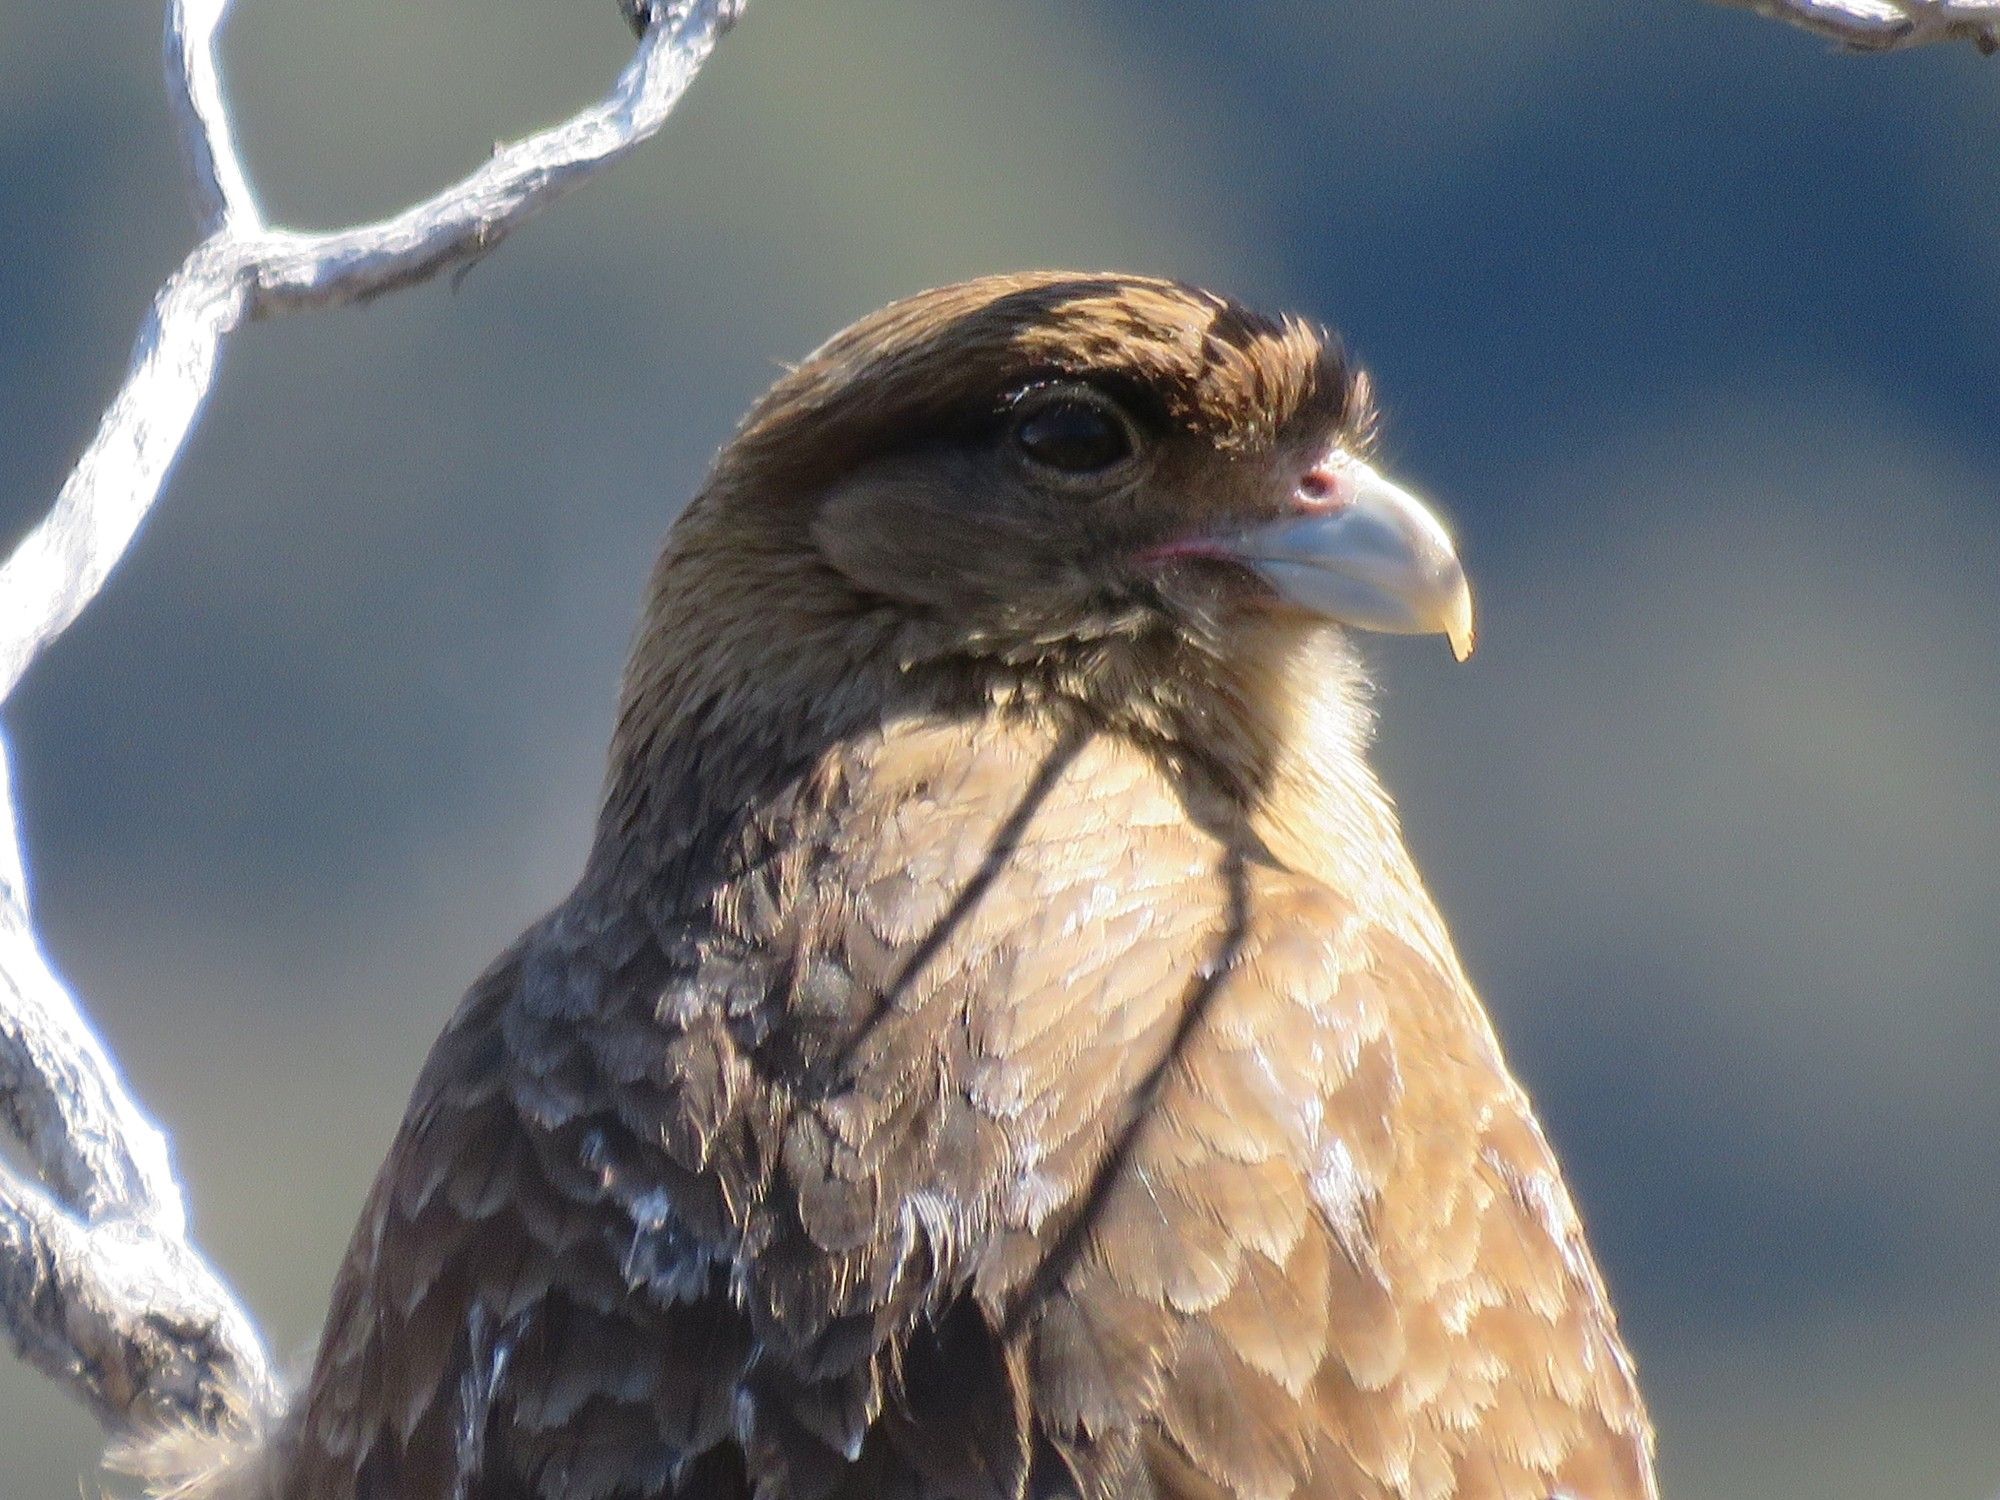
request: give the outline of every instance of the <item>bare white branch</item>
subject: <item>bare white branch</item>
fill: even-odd
[[[222,227],[192,253],[160,293],[134,354],[129,376],[49,514],[0,569],[0,700],[10,693],[39,652],[66,628],[103,584],[160,492],[214,378],[223,338],[245,317],[361,301],[477,258],[542,209],[614,163],[656,133],[747,0],[684,0],[648,31],[609,97],[569,121],[511,146],[447,191],[393,218],[355,229],[319,234],[262,229],[223,108],[212,48],[228,0],[175,0],[168,29],[169,79],[197,194]]]
[[[0,745],[0,914],[0,1122],[26,1149],[41,1178],[69,1209],[87,1221],[114,1217],[146,1220],[173,1234],[184,1231],[185,1211],[165,1138],[132,1102],[111,1059],[44,956],[31,927],[4,746]]]
[[[630,152],[657,131],[748,0],[619,0],[641,34],[637,52],[606,99],[563,124],[513,145],[441,195],[381,223],[320,235],[265,227],[231,128],[214,49],[229,0],[169,0],[165,50],[168,85],[204,239],[161,288],[135,346],[126,380],[48,513],[0,568],[0,702],[104,585],[164,488],[214,382],[227,337],[248,318],[364,300],[477,258],[538,212]],[[257,1328],[187,1237],[186,1208],[163,1135],[144,1115],[35,936],[4,740],[0,737],[0,1127],[23,1146],[38,1182],[0,1161],[0,1323],[25,1358],[75,1391],[113,1432],[128,1438],[173,1427],[257,1427],[277,1411],[281,1399]]]
[[[1856,50],[1877,51],[1897,50],[1941,42],[1969,42],[1988,55],[2000,49],[2000,0],[1719,0],[1724,3],[1803,27]]]
[[[187,1240],[186,1206],[164,1136],[135,1104],[109,1054],[48,962],[32,930],[4,744],[0,742],[0,1124],[23,1144],[42,1181],[38,1187],[0,1163],[0,1322],[23,1357],[79,1394],[106,1424],[119,1432],[156,1431],[192,1423],[212,1429],[225,1422],[253,1423],[276,1406],[277,1389],[262,1341],[232,1293]]]
[[[254,1325],[186,1237],[142,1220],[115,1218],[88,1224],[12,1172],[0,1168],[0,1318],[23,1358],[82,1398],[109,1430],[130,1435],[188,1429],[210,1432],[257,1427],[279,1408],[280,1395]]]
[[[128,376],[50,511],[0,568],[0,700],[10,694],[40,651],[64,631],[104,584],[163,488],[213,382],[225,335],[243,319],[248,298],[225,231],[199,246],[164,285],[137,340]]]
[[[634,150],[659,129],[746,0],[684,5],[674,16],[644,34],[636,53],[605,100],[562,124],[499,150],[489,162],[443,193],[392,218],[357,229],[322,235],[274,234],[259,247],[251,262],[258,316],[299,307],[355,302],[422,279],[487,253],[518,225]]]
[[[227,224],[246,229],[257,224],[259,216],[233,133],[220,83],[216,46],[230,0],[182,0],[169,6],[165,38],[169,98],[176,121],[198,219],[204,232],[219,230]]]

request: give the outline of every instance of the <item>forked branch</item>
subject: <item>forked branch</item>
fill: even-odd
[[[166,33],[167,81],[203,239],[161,288],[135,346],[126,380],[48,513],[0,568],[0,702],[100,590],[160,495],[213,384],[227,337],[245,321],[303,308],[359,302],[486,254],[520,224],[654,135],[748,0],[620,0],[639,33],[638,49],[607,97],[564,123],[506,147],[456,185],[395,217],[358,228],[309,235],[265,226],[234,138],[215,54],[229,0],[169,0]],[[0,1162],[0,1322],[22,1356],[80,1396],[115,1436],[130,1437],[189,1423],[212,1430],[261,1422],[277,1409],[280,1394],[257,1328],[188,1238],[186,1207],[164,1137],[145,1116],[35,936],[4,740],[0,737],[0,1128],[21,1145],[32,1172]]]

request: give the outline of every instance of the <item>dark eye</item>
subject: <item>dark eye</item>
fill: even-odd
[[[1050,395],[1027,407],[1014,423],[1014,439],[1023,454],[1038,464],[1070,475],[1085,476],[1101,473],[1131,456],[1134,446],[1128,425],[1107,398],[1073,391]]]

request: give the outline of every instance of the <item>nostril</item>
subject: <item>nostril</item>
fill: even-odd
[[[1297,485],[1297,497],[1310,509],[1331,509],[1341,504],[1340,484],[1337,476],[1324,467],[1316,467],[1306,471]]]

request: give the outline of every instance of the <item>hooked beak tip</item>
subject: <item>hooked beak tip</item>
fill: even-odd
[[[1444,625],[1444,632],[1456,661],[1462,663],[1470,659],[1476,649],[1477,637],[1470,587],[1462,582],[1457,596],[1450,607]]]

